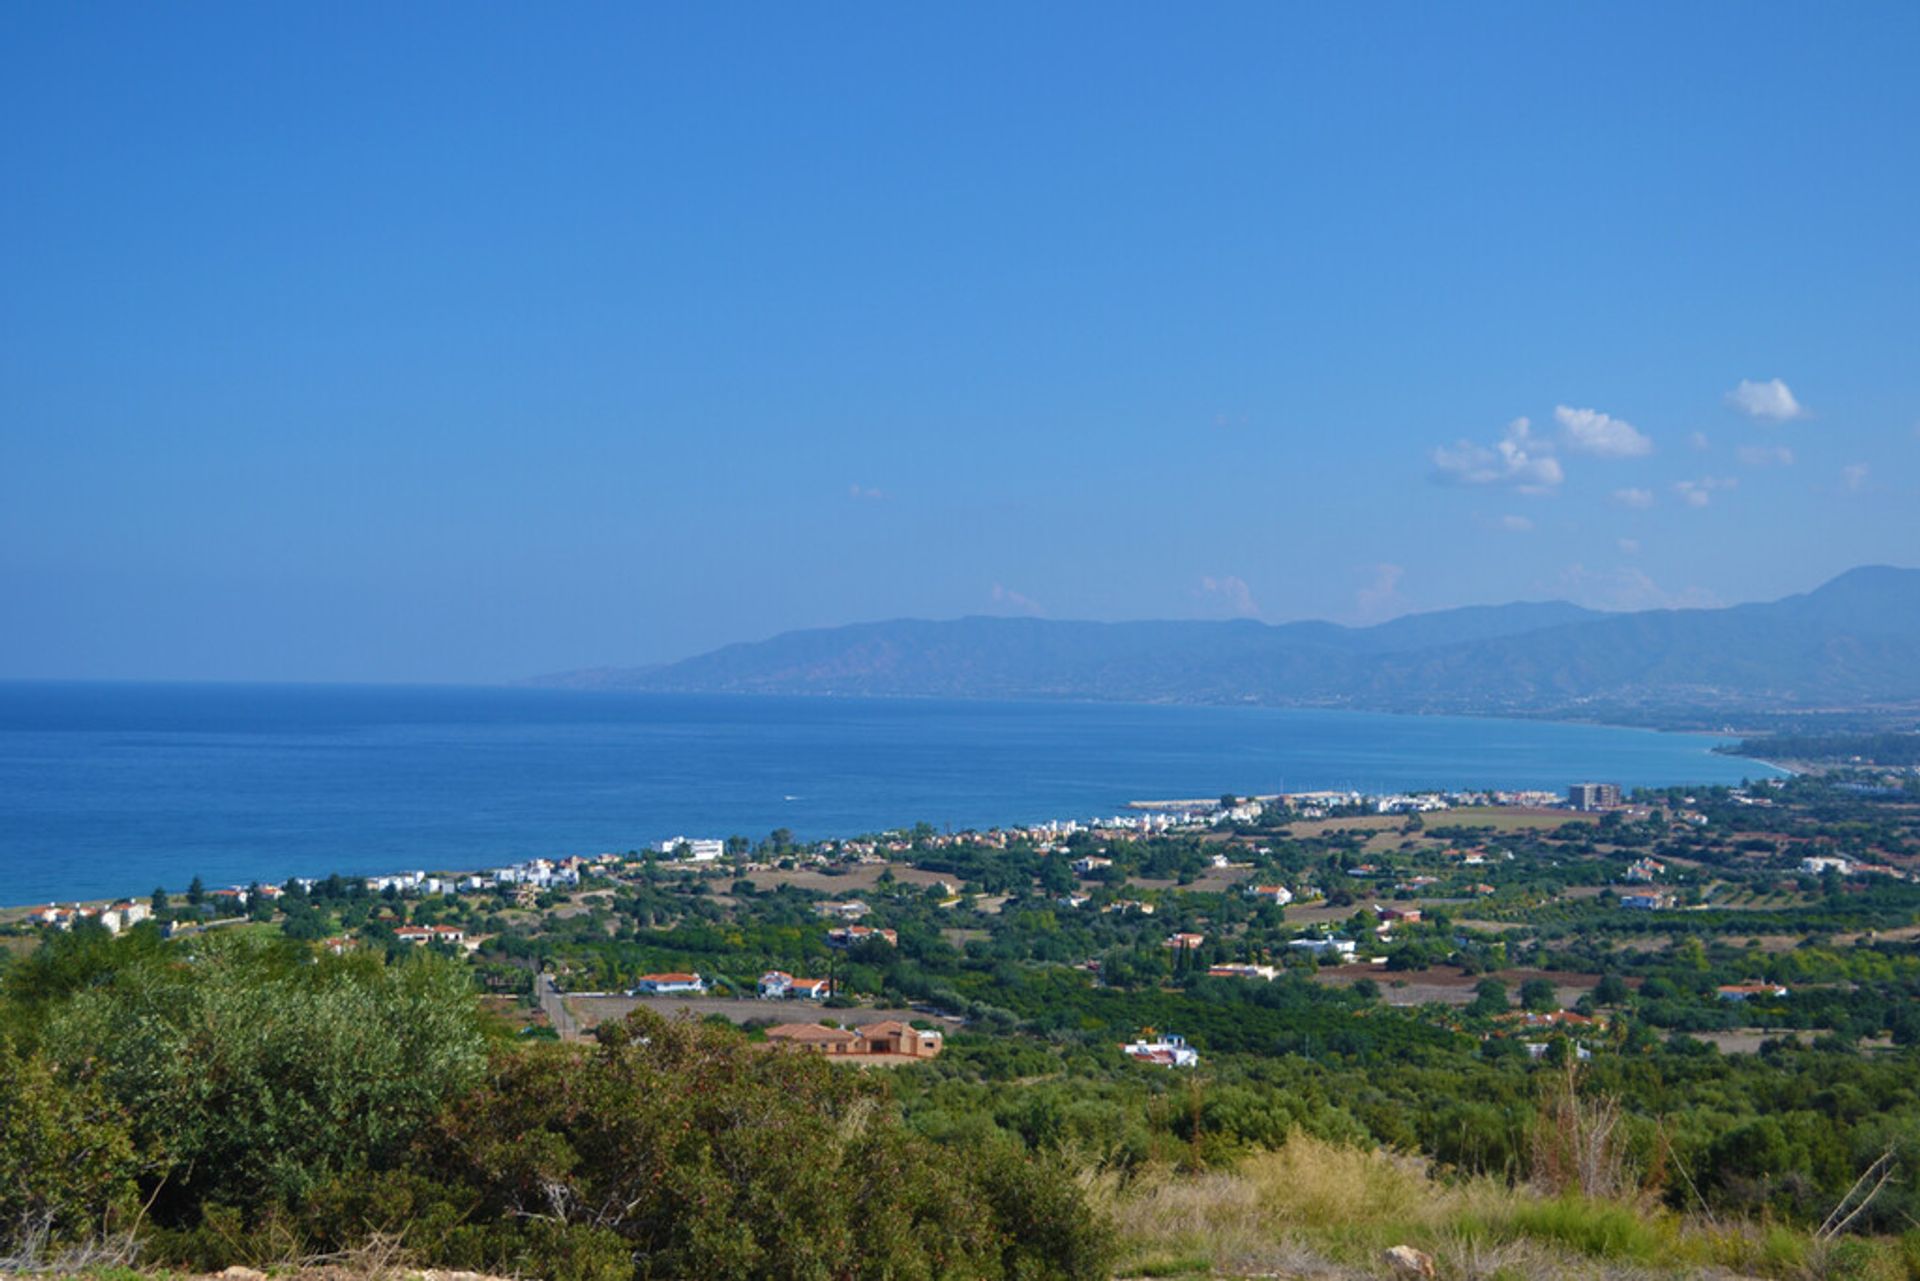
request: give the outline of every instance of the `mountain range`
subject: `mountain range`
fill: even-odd
[[[1794,714],[1892,710],[1920,704],[1920,570],[1877,566],[1852,569],[1806,595],[1726,608],[1603,613],[1562,602],[1478,606],[1410,615],[1365,628],[1318,622],[1197,621],[1095,622],[996,617],[876,622],[790,632],[653,667],[591,669],[538,678],[536,684],[665,692],[1016,699],[1057,699],[1332,707],[1405,712],[1560,716],[1631,723],[1689,724]]]

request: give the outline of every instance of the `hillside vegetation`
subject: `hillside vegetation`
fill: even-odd
[[[1503,805],[1473,795],[1422,814],[1279,804],[1174,831],[940,833],[929,826],[802,846],[780,831],[705,864],[617,853],[580,861],[577,882],[427,890],[342,878],[152,900],[150,917],[113,936],[87,916],[0,925],[0,1262],[45,1269],[127,1257],[148,1269],[284,1265],[346,1257],[552,1278],[1376,1276],[1389,1245],[1427,1251],[1443,1278],[1744,1274],[1785,1280],[1920,1278],[1920,780],[1859,773],[1729,788],[1646,791],[1601,816]],[[769,1025],[883,1018],[946,1033],[937,1057],[856,1066],[769,1045]],[[1128,1057],[1120,1044],[1155,1029],[1183,1034],[1201,1062],[1179,1072]],[[825,1001],[756,1000],[768,971],[831,977]],[[698,997],[621,995],[661,974],[703,975]],[[829,937],[850,916],[878,926],[856,943]],[[1340,937],[1347,956],[1299,948]]]

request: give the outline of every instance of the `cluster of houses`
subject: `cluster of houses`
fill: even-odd
[[[596,858],[570,856],[558,859],[536,858],[512,865],[464,874],[432,874],[418,870],[367,877],[366,884],[372,892],[383,893],[390,889],[405,896],[471,893],[506,887],[524,887],[537,890],[578,886],[585,873],[597,866],[614,861],[619,856],[603,855]],[[299,878],[298,883],[310,890],[319,882],[309,878]]]
[[[110,933],[116,934],[150,917],[151,913],[148,904],[122,900],[108,905],[77,905],[65,908],[53,905],[31,911],[27,918],[30,923],[68,931],[77,923],[91,921],[103,926]]]

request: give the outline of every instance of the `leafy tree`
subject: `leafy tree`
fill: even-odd
[[[1549,1011],[1557,1008],[1558,1000],[1557,991],[1553,981],[1542,978],[1533,978],[1525,981],[1521,986],[1519,994],[1520,1002],[1524,1008],[1533,1011]]]
[[[1605,1006],[1619,1006],[1624,1004],[1630,999],[1631,993],[1623,978],[1616,974],[1608,974],[1603,976],[1593,992],[1594,999],[1597,1004]]]

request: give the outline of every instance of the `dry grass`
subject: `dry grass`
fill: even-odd
[[[1234,1169],[1191,1175],[1156,1169],[1125,1182],[1107,1175],[1089,1178],[1090,1189],[1119,1225],[1124,1243],[1120,1277],[1223,1277],[1356,1278],[1384,1276],[1380,1253],[1390,1245],[1409,1244],[1433,1256],[1439,1278],[1467,1281],[1764,1277],[1800,1281],[1851,1275],[1905,1277],[1897,1242],[1852,1239],[1845,1248],[1857,1257],[1839,1268],[1805,1234],[1777,1226],[1694,1222],[1635,1199],[1560,1195],[1485,1179],[1435,1180],[1423,1162],[1383,1151],[1349,1148],[1296,1134],[1281,1150],[1248,1155]],[[1856,1266],[1862,1256],[1874,1260],[1864,1271]]]

